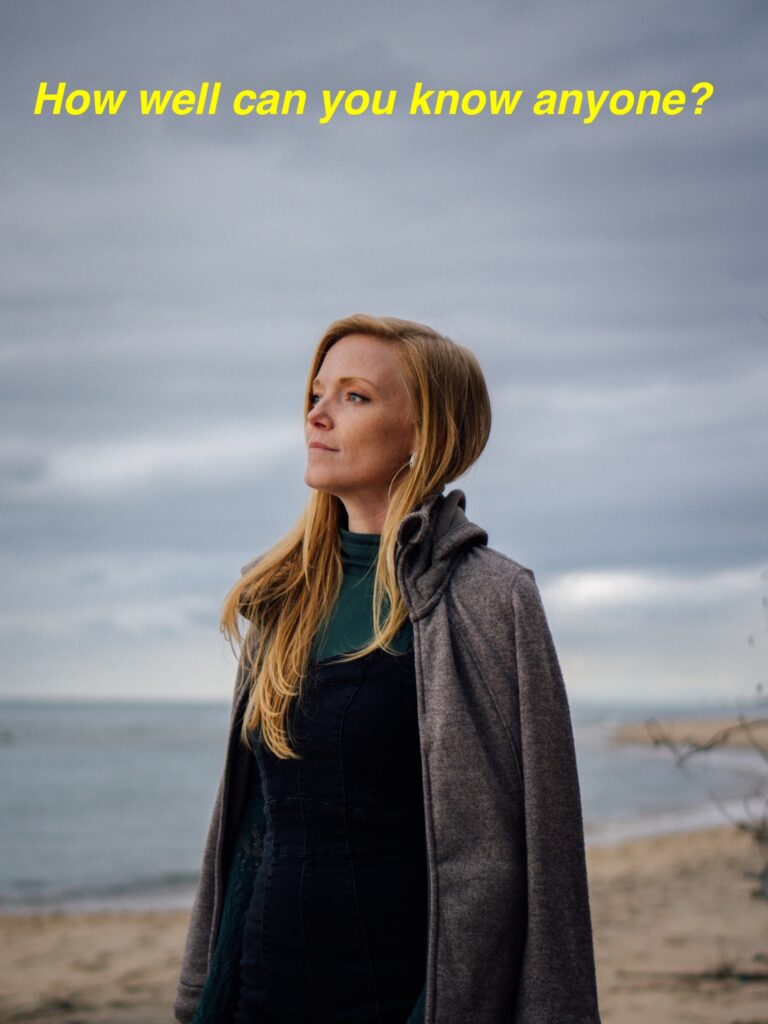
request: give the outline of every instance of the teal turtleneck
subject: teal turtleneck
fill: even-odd
[[[340,526],[340,545],[343,568],[342,586],[336,603],[319,631],[312,649],[312,657],[322,660],[359,649],[373,638],[373,586],[376,560],[380,543],[380,535],[354,532]],[[410,649],[412,641],[412,629],[410,621],[406,620],[391,645],[400,654]]]

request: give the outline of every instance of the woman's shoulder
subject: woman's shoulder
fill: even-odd
[[[478,545],[468,549],[465,556],[460,562],[454,575],[454,584],[470,588],[476,588],[486,594],[493,590],[500,598],[505,597],[520,587],[525,588],[530,581],[536,581],[533,570],[519,561],[487,545]]]

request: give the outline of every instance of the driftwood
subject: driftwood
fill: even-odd
[[[651,717],[644,721],[654,746],[666,746],[672,753],[677,767],[682,769],[689,758],[725,745],[734,734],[741,732],[764,763],[768,766],[768,747],[755,735],[755,727],[768,724],[768,718],[748,718],[740,712],[735,724],[717,730],[702,743],[687,739],[675,741],[657,718]],[[713,792],[710,797],[727,820],[736,828],[751,835],[765,859],[762,871],[745,873],[745,877],[756,878],[759,883],[758,888],[752,891],[752,897],[768,901],[768,797],[766,790],[767,773],[760,792],[743,797],[746,820],[736,820]],[[695,971],[668,971],[625,968],[618,971],[621,976],[668,982],[691,987],[706,982],[727,982],[768,984],[768,968],[755,970],[741,969],[721,955],[720,963],[712,968]],[[731,1024],[768,1024],[768,1016],[760,1021],[735,1021]],[[749,801],[762,799],[762,807],[758,812],[754,812]],[[758,953],[752,958],[756,962],[766,963],[768,956],[764,953]],[[766,615],[766,631],[768,635],[768,597],[764,597],[762,602]],[[749,645],[755,645],[756,633],[748,637]],[[757,691],[764,701],[762,684],[758,684]],[[768,571],[762,573],[763,580],[768,580]]]
[[[747,748],[751,747],[768,767],[768,746],[756,736],[755,727],[768,725],[768,718],[763,717],[750,720],[743,713],[739,713],[735,724],[717,730],[702,743],[691,740],[675,741],[655,716],[644,721],[654,746],[664,745],[671,751],[677,767],[682,769],[686,761],[693,756],[726,745],[730,737],[740,732],[747,740]],[[751,893],[756,898],[768,900],[768,784],[768,771],[758,790],[743,797],[745,820],[736,820],[711,790],[709,794],[723,816],[737,829],[751,835],[764,859],[764,865],[761,871],[747,874],[759,881],[758,888]],[[761,599],[766,624],[760,633],[768,637],[768,594]],[[764,683],[758,683],[756,689],[760,702],[765,704]],[[755,632],[748,636],[747,641],[750,646],[755,646],[759,634]],[[762,801],[762,806],[755,812],[750,803],[754,801]],[[768,583],[768,569],[761,573],[762,580]]]
[[[752,970],[737,967],[735,963],[725,957],[721,951],[719,955],[719,963],[714,967],[697,971],[667,971],[661,970],[622,968],[616,972],[626,978],[646,979],[650,981],[666,981],[690,987],[700,983],[709,982],[768,983],[768,969]],[[764,953],[758,953],[752,958],[758,962],[767,962],[768,956]]]
[[[747,971],[738,969],[730,965],[724,965],[723,967],[699,971],[671,971],[628,969],[618,969],[616,973],[623,976],[645,977],[649,980],[664,980],[675,981],[688,984],[699,982],[732,980],[745,983],[756,982],[768,983],[768,970],[758,971]]]
[[[675,760],[675,766],[681,769],[690,757],[723,746],[733,732],[742,731],[753,748],[768,766],[768,748],[755,736],[754,727],[768,723],[768,718],[748,719],[744,714],[739,714],[737,723],[717,731],[702,744],[691,741],[675,742],[657,718],[652,717],[643,721],[655,746],[665,745],[671,752]],[[710,791],[710,797],[723,815],[736,829],[751,835],[765,859],[762,870],[746,875],[758,880],[758,886],[751,894],[756,898],[768,900],[768,798],[765,783],[761,786],[762,792],[748,794],[742,797],[746,820],[735,819],[715,794]],[[762,807],[756,813],[752,806],[752,801],[762,801]]]

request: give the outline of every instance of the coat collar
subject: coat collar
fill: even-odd
[[[439,599],[448,582],[456,564],[468,548],[478,545],[487,545],[488,535],[486,531],[468,519],[465,513],[466,497],[462,489],[454,489],[447,496],[436,492],[427,496],[419,507],[404,517],[398,528],[395,553],[395,562],[398,581],[413,622],[425,615]]]
[[[421,617],[429,611],[439,598],[452,574],[453,568],[466,549],[478,545],[487,545],[488,533],[465,516],[466,498],[464,491],[457,488],[445,495],[441,492],[433,492],[427,495],[420,506],[405,516],[398,527],[395,546],[395,565],[397,578],[412,621]],[[243,576],[264,556],[259,555],[241,568]]]

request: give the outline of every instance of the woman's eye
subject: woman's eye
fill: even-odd
[[[360,402],[368,402],[369,400],[367,397],[359,393],[350,391],[351,392],[347,392],[347,397],[354,399]],[[317,395],[316,393],[312,393],[309,400],[310,406],[314,406],[321,396]]]

